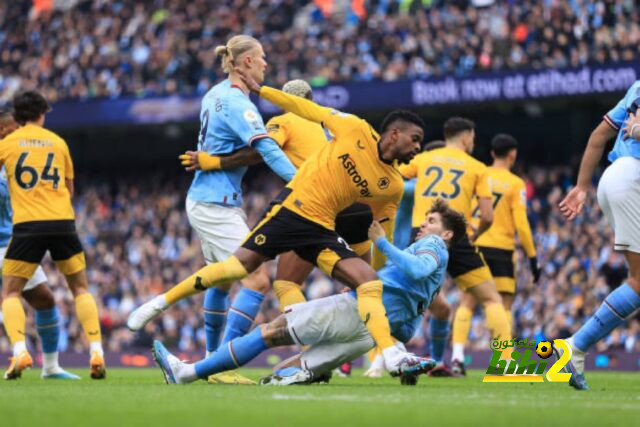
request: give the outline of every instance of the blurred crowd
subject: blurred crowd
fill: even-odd
[[[185,351],[203,351],[205,339],[200,295],[180,302],[136,335],[125,328],[126,318],[133,308],[176,283],[204,265],[198,238],[191,229],[184,208],[184,199],[190,176],[179,177],[147,176],[142,180],[120,178],[97,184],[78,179],[79,190],[75,200],[78,229],[86,250],[90,291],[97,296],[106,350],[115,351],[150,347],[153,338],[160,338],[170,346]],[[531,221],[543,274],[539,283],[532,283],[525,254],[519,252],[517,297],[514,306],[517,337],[536,339],[566,337],[576,330],[594,312],[606,295],[626,278],[625,258],[612,251],[613,235],[593,197],[585,208],[585,213],[573,223],[564,222],[558,211],[557,204],[573,180],[571,167],[533,168],[526,172]],[[80,352],[87,347],[75,313],[73,300],[52,262],[48,260],[43,264],[61,311],[63,321],[61,350]],[[245,204],[249,225],[256,223],[268,203],[282,185],[269,171],[267,176],[259,175],[249,183]],[[640,352],[640,318],[636,317],[597,345],[599,350],[617,348]],[[315,270],[303,290],[309,300],[340,292],[344,287]],[[490,337],[485,325],[483,313],[479,309],[474,315],[471,334],[471,349],[489,350]],[[256,321],[261,322],[272,319],[280,313],[275,295],[269,294]],[[411,344],[426,351],[428,340],[426,318]],[[461,294],[448,280],[443,292],[453,305]],[[38,347],[30,313],[28,330],[32,348]],[[9,345],[4,330],[0,330],[0,352],[7,352]],[[275,263],[270,263],[270,271],[274,274]]]
[[[278,86],[292,78],[304,78],[316,86],[342,81],[394,80],[501,70],[577,67],[584,65],[637,60],[640,56],[640,11],[634,0],[474,0],[377,0],[359,1],[337,0],[194,0],[58,0],[46,3],[57,7],[36,9],[29,1],[0,2],[0,104],[7,101],[18,88],[38,88],[51,100],[102,97],[202,94],[222,77],[219,65],[215,63],[213,48],[232,35],[242,33],[254,35],[263,43],[269,65],[267,83]]]

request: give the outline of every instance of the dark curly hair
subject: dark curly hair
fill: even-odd
[[[466,232],[467,224],[465,217],[462,213],[450,207],[444,199],[437,199],[427,213],[427,214],[434,213],[439,213],[441,217],[445,229],[453,232],[453,236],[450,241],[449,246],[452,246],[459,242]]]
[[[13,106],[13,112],[14,118],[19,124],[23,125],[28,122],[36,121],[40,116],[50,111],[51,109],[49,104],[43,95],[36,91],[25,91],[15,95],[12,102]]]

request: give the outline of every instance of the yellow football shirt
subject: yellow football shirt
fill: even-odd
[[[526,193],[524,181],[514,174],[507,170],[502,168],[488,167],[488,174],[493,196],[494,220],[490,228],[478,237],[475,243],[480,246],[510,250],[514,250],[516,231],[522,246],[529,258],[536,255],[531,229],[526,213]],[[474,212],[474,222],[478,223],[477,212]]]
[[[333,138],[326,129],[317,123],[305,119],[292,113],[287,113],[274,117],[268,121],[266,128],[270,137],[275,140],[295,167],[299,168],[305,160],[325,146]]]
[[[10,134],[0,142],[0,163],[4,165],[6,171],[13,215],[13,224],[33,221],[66,220],[74,219],[74,212],[72,207],[70,194],[67,188],[65,180],[73,179],[74,174],[72,160],[66,142],[54,133],[48,130],[33,124],[28,124]]]
[[[420,153],[407,165],[400,166],[401,173],[408,179],[416,178],[413,213],[412,218],[412,227],[419,227],[425,219],[426,214],[436,199],[441,198],[445,199],[453,209],[457,210],[464,214],[465,218],[469,221],[472,215],[472,202],[477,197],[492,197],[487,177],[487,166],[460,149],[451,147],[445,147],[437,149]]]
[[[366,203],[372,207],[374,218],[379,219],[387,216],[390,220],[385,225],[393,224],[397,208],[403,192],[403,180],[395,164],[388,164],[380,160],[378,149],[379,135],[367,122],[355,116],[317,105],[311,101],[268,87],[261,87],[260,96],[285,110],[322,125],[334,135],[334,140],[309,157],[300,168],[288,187],[293,190],[283,203],[284,207],[312,221],[332,230],[335,230],[335,218],[338,213],[356,202]]]

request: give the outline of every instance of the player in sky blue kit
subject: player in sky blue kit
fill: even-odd
[[[46,379],[67,379],[74,380],[81,378],[64,370],[59,366],[58,357],[58,344],[60,333],[60,315],[55,303],[53,294],[47,285],[47,278],[42,268],[38,266],[33,276],[27,282],[23,289],[22,296],[34,309],[36,329],[41,340],[43,363],[41,378]],[[6,172],[4,166],[0,170],[0,266],[1,268],[12,232],[12,214]],[[13,131],[18,127],[10,111],[0,111],[0,140]],[[11,366],[5,374],[4,379],[17,379],[21,374],[17,359],[23,352],[24,343],[14,346]]]
[[[242,209],[242,179],[247,169],[246,165],[229,168],[229,162],[241,164],[243,159],[256,156],[251,147],[255,149],[270,168],[288,182],[297,170],[282,151],[276,142],[269,137],[262,119],[256,107],[249,98],[245,85],[236,75],[233,67],[241,67],[257,81],[263,82],[266,63],[261,44],[251,36],[239,35],[231,38],[225,46],[218,46],[215,50],[216,56],[221,56],[223,70],[229,77],[211,88],[203,98],[200,116],[201,124],[198,147],[198,153],[206,153],[216,156],[221,163],[212,170],[197,170],[187,195],[186,208],[190,223],[200,237],[205,260],[209,264],[224,260],[231,256],[249,233],[245,214]],[[245,334],[251,326],[266,292],[270,286],[266,270],[262,268],[243,280],[243,287],[236,296],[233,303],[228,308],[228,291],[231,284],[225,289],[213,288],[206,291],[204,303],[205,330],[207,354],[211,354],[219,345],[222,328],[226,314],[227,320],[222,343]],[[226,377],[220,376],[211,378],[211,382],[238,383],[246,382],[240,375],[234,374]],[[134,315],[128,322],[129,329],[138,330],[141,326]],[[158,310],[166,308],[159,304]]]
[[[352,360],[373,348],[375,344],[364,323],[360,320],[355,293],[351,292],[289,306],[282,315],[270,323],[261,325],[245,336],[233,340],[222,346],[208,358],[193,364],[184,363],[169,353],[159,341],[154,341],[154,357],[164,373],[168,383],[187,383],[205,378],[213,373],[233,369],[247,363],[267,348],[296,344],[309,347],[298,358],[291,361],[291,365],[262,380],[263,384],[282,385],[308,383],[330,371],[344,362]],[[439,291],[445,276],[448,257],[448,246],[466,233],[466,221],[461,214],[449,208],[445,201],[439,201],[434,204],[420,230],[415,243],[403,251],[388,242],[383,229],[375,220],[369,230],[369,237],[387,258],[387,263],[378,273],[384,285],[383,301],[393,337],[404,343],[412,337],[424,311]],[[435,362],[423,359],[413,370],[404,370],[414,377],[435,367]]]
[[[608,141],[616,136],[615,145],[607,157],[611,164],[604,172],[598,185],[597,196],[600,207],[614,230],[615,238],[614,250],[623,251],[629,267],[629,276],[626,282],[611,292],[592,316],[568,341],[572,349],[572,356],[565,369],[572,373],[570,385],[577,389],[584,390],[589,389],[584,376],[584,362],[586,353],[592,345],[610,333],[613,329],[622,324],[640,307],[640,140],[631,138],[632,131],[638,129],[637,113],[640,102],[640,81],[636,81],[629,89],[623,99],[610,111],[604,116],[603,120],[591,134],[581,163],[577,184],[560,204],[561,213],[569,220],[573,220],[581,212],[591,186],[591,181]]]

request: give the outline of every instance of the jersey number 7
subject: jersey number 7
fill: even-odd
[[[31,189],[37,185],[39,178],[43,181],[51,181],[53,184],[53,189],[58,189],[60,178],[57,167],[52,168],[55,153],[48,153],[47,156],[45,166],[40,176],[38,175],[38,171],[34,167],[23,164],[30,153],[23,151],[20,155],[15,167],[14,174],[17,183],[20,188],[27,190]],[[27,176],[27,180],[23,179]]]

